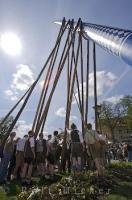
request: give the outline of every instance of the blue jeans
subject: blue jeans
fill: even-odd
[[[128,161],[131,161],[132,163],[132,150],[130,151],[128,151]]]
[[[3,157],[0,164],[0,182],[3,182],[6,178],[8,167],[10,161],[12,156],[10,153],[4,153]]]

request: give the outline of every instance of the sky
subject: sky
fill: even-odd
[[[52,22],[63,18],[70,19],[74,18],[76,20],[81,17],[82,21],[132,30],[132,11],[131,13],[132,4],[132,0],[81,0],[38,0],[40,1],[32,0],[29,1],[25,0],[22,1],[18,0],[0,0],[0,39],[3,34],[10,32],[16,34],[21,42],[21,51],[20,55],[12,56],[14,55],[8,55],[0,46],[0,117],[3,117],[26,91],[35,79],[45,62],[54,45],[58,33],[59,27]],[[112,55],[106,52],[101,48],[97,48],[97,76],[98,102],[101,103],[104,99],[113,103],[125,95],[132,94],[131,80],[132,74],[132,68],[126,64],[119,58]],[[65,109],[65,92],[64,88],[66,79],[64,77],[58,85],[57,90],[53,98],[46,123],[44,131],[50,133],[60,128],[64,129]],[[41,91],[41,83],[39,83],[30,101],[26,107],[18,122],[19,126],[18,135],[24,134],[31,128],[39,95]],[[94,115],[92,110],[93,102],[93,72],[90,70],[90,98],[89,121],[94,122]],[[80,117],[76,103],[74,101],[71,117],[72,120],[80,126],[79,122]]]

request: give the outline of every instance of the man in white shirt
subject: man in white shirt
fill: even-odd
[[[25,142],[27,141],[28,137],[28,135],[26,135],[22,138],[18,138],[16,146],[16,163],[13,174],[12,179],[16,179],[16,178],[19,168],[22,169],[24,162],[24,152]]]
[[[96,132],[95,130],[92,130],[92,126],[89,122],[89,124],[87,124],[87,127],[85,135],[85,141],[87,146],[90,151],[92,158],[95,163],[96,169],[97,167],[98,175],[102,176],[104,172],[104,168],[102,160],[102,149],[104,144],[105,146],[106,141],[104,137]]]
[[[54,175],[54,164],[55,162],[53,152],[53,142],[52,135],[48,135],[47,146],[47,172],[52,178]],[[46,177],[48,177],[47,175]]]

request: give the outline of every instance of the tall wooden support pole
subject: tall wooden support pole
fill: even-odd
[[[86,98],[85,113],[85,127],[88,121],[88,104],[89,98],[88,100],[89,92],[89,40],[87,40],[87,62],[86,77]]]
[[[98,120],[97,105],[97,78],[96,63],[96,47],[94,42],[93,44],[93,61],[94,75],[94,104],[95,118],[95,130],[99,129],[98,128]]]
[[[82,108],[82,119],[81,117],[82,121],[82,134],[84,138],[84,74],[83,76],[84,72],[83,57],[83,51],[82,40],[82,36],[81,38],[81,46],[80,51],[81,49],[81,56],[80,54],[81,58],[81,94]]]

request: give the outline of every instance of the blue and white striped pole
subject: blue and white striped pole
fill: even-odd
[[[123,29],[106,26],[94,24],[88,23],[83,22],[83,33],[86,39],[91,39],[97,44],[101,47],[113,54],[122,58],[124,62],[131,66],[132,66],[132,31]],[[61,23],[62,22],[58,21],[54,23],[56,23],[61,25]],[[76,26],[76,23],[75,24]]]

